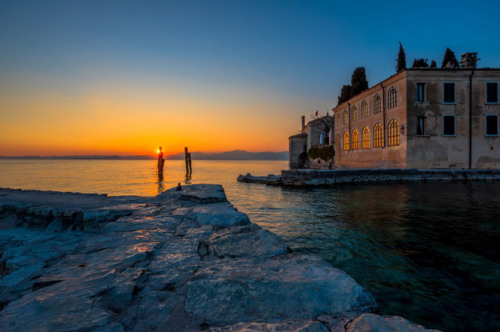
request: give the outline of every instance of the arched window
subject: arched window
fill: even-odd
[[[399,145],[399,135],[400,137],[399,130],[399,125],[398,120],[394,119],[389,122],[388,127],[388,145],[391,146],[395,146]]]
[[[344,110],[343,117],[343,123],[346,124],[348,123],[349,119],[349,112],[346,110]]]
[[[374,96],[373,103],[373,112],[374,114],[382,112],[381,111],[381,99],[379,95],[378,94]]]
[[[362,117],[368,117],[369,114],[368,109],[368,103],[365,101],[364,100],[361,106],[361,111]]]
[[[394,87],[390,89],[388,93],[388,107],[389,109],[397,106],[397,91]]]
[[[352,134],[352,149],[355,150],[359,149],[359,132],[355,129]]]
[[[374,148],[383,146],[383,136],[384,138],[383,129],[381,123],[377,123],[374,127],[373,138],[373,146]]]
[[[370,132],[368,127],[366,125],[362,130],[362,148],[365,149],[369,149],[370,147]]]
[[[350,132],[346,131],[344,133],[344,151],[349,151],[350,149],[350,142],[349,133]]]
[[[351,109],[352,115],[352,120],[354,121],[358,120],[358,110],[356,106],[353,106],[352,111]]]

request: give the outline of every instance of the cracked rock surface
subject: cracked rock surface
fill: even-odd
[[[251,223],[246,215],[237,211],[227,200],[222,187],[218,185],[195,185],[184,187],[182,191],[169,190],[155,197],[110,197],[99,195],[0,189],[0,331],[329,331],[380,331],[384,329],[422,331],[426,329],[401,318],[374,315],[377,308],[374,298],[350,277],[317,257],[293,253],[277,236]]]

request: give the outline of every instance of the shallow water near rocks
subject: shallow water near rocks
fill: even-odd
[[[277,234],[294,250],[318,255],[349,274],[375,296],[383,314],[400,315],[429,328],[436,328],[446,331],[499,331],[500,325],[500,183],[424,183],[345,185],[327,189],[299,190],[236,182],[238,174],[268,175],[287,168],[287,162],[211,161],[193,161],[194,172],[190,180],[186,180],[183,161],[167,161],[163,179],[157,178],[154,161],[0,160],[0,187],[99,193],[114,195],[155,195],[179,183],[219,183],[223,185],[229,200],[241,211],[247,213],[252,221]]]

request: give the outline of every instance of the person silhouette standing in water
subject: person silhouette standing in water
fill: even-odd
[[[158,164],[157,166],[158,170],[158,175],[163,174],[164,162],[162,148],[160,145],[158,153]]]

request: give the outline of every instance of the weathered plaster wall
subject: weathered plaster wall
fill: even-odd
[[[469,78],[472,72],[468,70],[408,70],[407,74],[408,80],[407,88],[408,102],[408,144],[407,163],[409,168],[469,168],[469,109],[470,105],[469,90]],[[500,108],[499,104],[491,105],[485,103],[485,83],[489,81],[498,81],[500,77],[500,71],[475,70],[472,80],[472,168],[500,169],[500,142],[498,137],[485,137],[485,114],[499,114]],[[443,104],[443,82],[455,82],[456,104]],[[443,136],[443,115],[455,114],[456,136]],[[416,102],[416,89],[417,83],[425,83],[425,102]],[[417,135],[417,117],[426,117],[426,132],[422,135]]]
[[[307,134],[299,134],[289,138],[289,165],[290,169],[293,169],[301,167],[300,160],[299,156],[304,152],[307,152]]]

